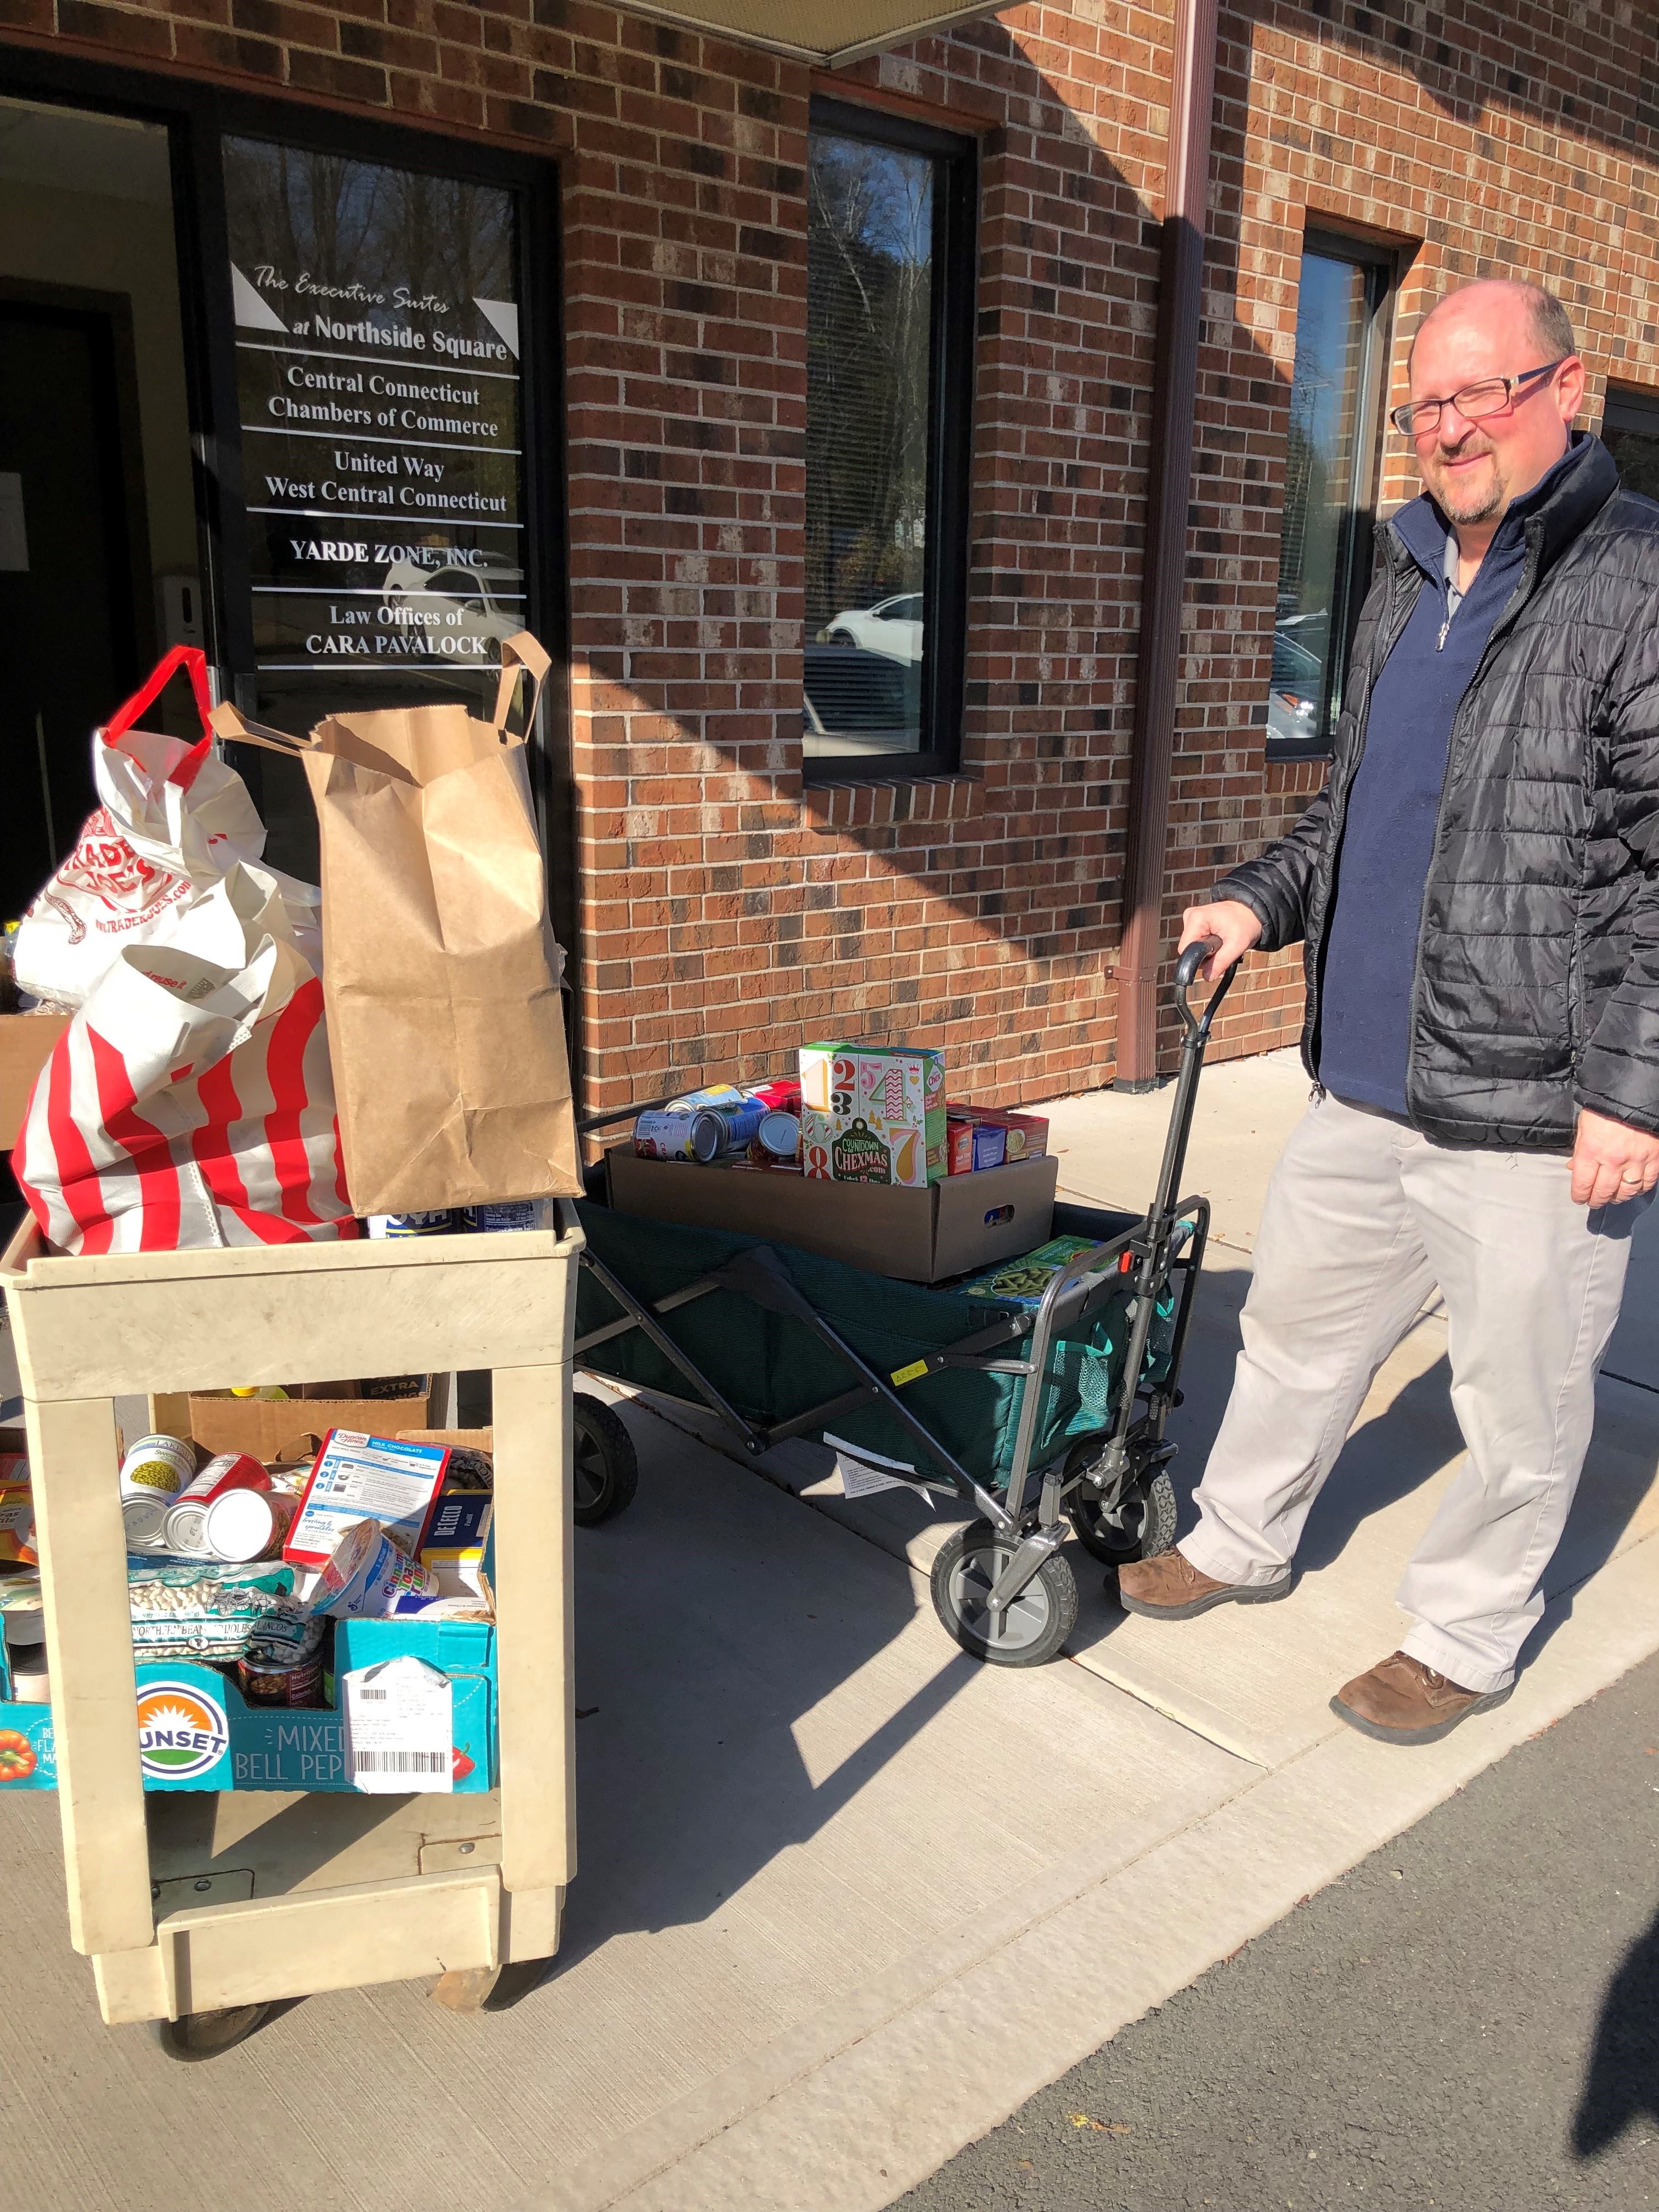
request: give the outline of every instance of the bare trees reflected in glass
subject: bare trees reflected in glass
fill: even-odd
[[[805,596],[805,750],[808,761],[931,753],[953,744],[955,736],[935,728],[929,665],[937,650],[940,568],[936,546],[948,411],[960,404],[972,375],[969,359],[945,362],[950,329],[944,294],[951,282],[951,171],[962,152],[938,136],[870,118],[874,137],[831,121],[821,106],[810,137]]]
[[[1269,757],[1325,753],[1333,738],[1349,643],[1371,572],[1370,531],[1377,465],[1391,264],[1370,250],[1339,240],[1310,237],[1302,258],[1267,736]]]

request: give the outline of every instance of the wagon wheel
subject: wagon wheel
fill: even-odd
[[[167,2057],[182,2063],[197,2063],[213,2058],[250,2037],[264,2021],[273,2008],[269,2003],[255,2003],[183,2014],[177,2019],[153,2021],[152,2032]]]
[[[1175,1539],[1177,1522],[1176,1496],[1168,1470],[1160,1467],[1147,1483],[1131,1486],[1109,1511],[1097,1499],[1079,1494],[1071,1499],[1066,1509],[1075,1534],[1086,1550],[1103,1563],[1114,1566],[1156,1556],[1169,1549]]]
[[[452,1970],[443,1972],[429,1992],[432,2000],[452,2010],[464,2014],[480,2010],[493,1993],[500,1975],[500,1969],[481,1968]]]
[[[623,1511],[635,1494],[638,1478],[636,1451],[625,1425],[608,1405],[586,1392],[577,1392],[573,1396],[574,1518],[579,1527],[594,1527]]]
[[[1012,1556],[1018,1540],[1003,1537],[981,1518],[952,1534],[937,1556],[931,1576],[932,1599],[941,1623],[970,1656],[1002,1667],[1030,1667],[1044,1663],[1060,1651],[1075,1623],[1079,1600],[1070,1565],[1057,1553],[1048,1556],[1021,1594],[994,1619],[987,1603],[991,1589]]]

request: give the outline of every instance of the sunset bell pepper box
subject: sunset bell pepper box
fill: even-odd
[[[191,1662],[138,1664],[134,1723],[146,1791],[354,1791],[344,1758],[344,1716],[338,1710],[250,1706],[219,1670]],[[352,1620],[336,1626],[334,1672],[338,1674],[404,1655],[422,1658],[448,1674],[453,1687],[452,1791],[460,1795],[495,1788],[498,1771],[495,1626],[490,1622]],[[58,1778],[51,1705],[14,1701],[4,1645],[0,1646],[0,1798],[18,1789],[55,1790]]]

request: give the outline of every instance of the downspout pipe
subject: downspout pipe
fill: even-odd
[[[1203,264],[1214,96],[1218,0],[1176,0],[1176,43],[1166,168],[1146,513],[1118,991],[1117,1089],[1140,1093],[1157,1083],[1158,990],[1182,624],[1202,298]]]

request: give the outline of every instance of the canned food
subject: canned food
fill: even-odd
[[[270,1489],[270,1477],[262,1464],[247,1454],[227,1453],[216,1455],[180,1493],[166,1512],[161,1532],[161,1547],[169,1552],[191,1556],[209,1556],[205,1541],[207,1507],[230,1491],[241,1489],[262,1491]]]
[[[322,1668],[320,1653],[296,1662],[271,1662],[245,1658],[236,1662],[234,1676],[239,1691],[250,1705],[295,1708],[315,1707],[322,1703]]]
[[[131,1447],[122,1461],[118,1479],[126,1539],[130,1546],[142,1546],[159,1540],[167,1510],[191,1481],[196,1473],[197,1455],[192,1443],[170,1435],[155,1434],[143,1437]]]
[[[459,1225],[454,1209],[373,1216],[368,1218],[368,1235],[373,1239],[392,1239],[453,1233]]]
[[[638,1157],[666,1160],[690,1160],[696,1158],[691,1141],[691,1132],[696,1115],[668,1109],[654,1109],[638,1115],[635,1122],[634,1149]]]
[[[463,1226],[471,1231],[482,1233],[532,1230],[545,1224],[546,1201],[535,1199],[485,1204],[463,1209]]]
[[[204,1510],[200,1550],[208,1558],[235,1565],[276,1558],[299,1507],[299,1498],[287,1492],[238,1487],[208,1501]]]
[[[769,1111],[757,1127],[750,1154],[762,1164],[795,1165],[800,1154],[801,1127],[799,1116],[781,1110]]]
[[[746,1149],[769,1113],[765,1103],[758,1099],[742,1098],[732,1103],[704,1108],[692,1117],[690,1136],[692,1158],[706,1164],[725,1155]]]

